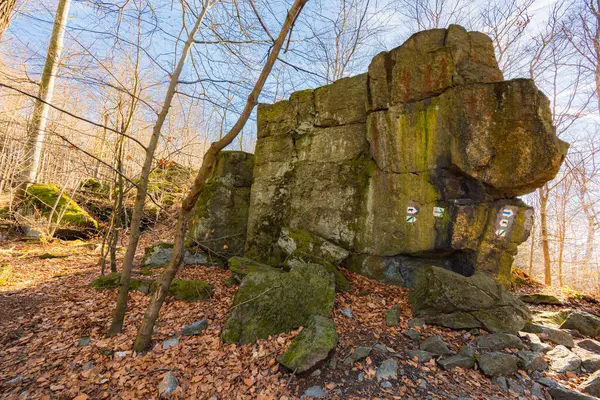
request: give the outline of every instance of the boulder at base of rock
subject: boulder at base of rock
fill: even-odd
[[[600,369],[600,355],[580,347],[575,346],[570,350],[580,358],[582,362],[581,365],[582,369],[589,373],[595,372]]]
[[[293,254],[302,255],[309,255],[318,260],[337,266],[346,258],[349,256],[349,252],[342,248],[318,236],[306,231],[287,227],[281,228],[281,234],[277,242],[279,247],[288,257]]]
[[[568,371],[575,371],[580,367],[581,363],[581,359],[567,348],[561,345],[558,345],[552,350],[545,354],[550,360],[550,369],[560,373],[565,373]]]
[[[365,358],[371,353],[371,347],[363,346],[358,346],[353,352],[344,359],[344,365],[353,365],[355,361],[356,362]]]
[[[536,324],[527,324],[523,329],[524,332],[527,332],[539,334],[541,339],[548,340],[555,344],[564,346],[570,348],[574,346],[574,341],[572,336],[569,332],[559,329]]]
[[[396,379],[397,377],[398,364],[396,360],[392,359],[387,359],[381,363],[381,364],[377,369],[376,373],[376,377],[378,381],[392,379]]]
[[[435,355],[447,355],[451,354],[451,353],[448,347],[438,335],[436,335],[428,338],[420,344],[420,350],[423,350]]]
[[[170,261],[173,251],[173,243],[169,242],[161,242],[148,247],[145,252],[141,265],[146,268],[156,268],[165,267]],[[210,261],[205,254],[199,253],[192,253],[186,249],[185,251],[183,263],[185,265],[193,265],[197,264],[206,265],[221,265],[221,263],[217,261]]]
[[[598,336],[600,333],[600,318],[595,315],[582,311],[572,311],[565,320],[560,327],[562,329],[571,329],[579,331],[581,334],[592,337]]]
[[[538,293],[533,294],[523,294],[519,296],[519,299],[525,303],[536,304],[562,305],[562,303],[556,296],[548,294]]]
[[[548,368],[548,364],[545,360],[543,355],[539,353],[526,351],[521,351],[516,354],[520,359],[518,364],[520,368],[526,370],[527,372],[540,371],[546,370]]]
[[[201,335],[204,330],[208,328],[209,324],[207,320],[198,320],[200,321],[196,321],[189,325],[185,325],[182,330],[182,335],[187,336],[194,336]]]
[[[316,365],[317,363],[326,359],[329,353],[337,344],[338,337],[335,325],[331,320],[320,315],[312,315],[308,324],[298,335],[292,342],[286,352],[279,358],[279,362],[287,368],[297,373],[301,373],[306,371]]]
[[[329,316],[334,304],[335,288],[333,275],[320,265],[315,264],[293,267],[289,273],[261,272],[251,273],[244,278],[235,296],[233,309],[223,329],[221,337],[225,343],[239,343],[244,344],[276,334],[289,331],[308,324],[311,315]]]
[[[553,400],[596,400],[596,398],[576,391],[572,390],[566,388],[554,381],[550,379],[546,378],[541,378],[537,380],[541,385],[545,386],[548,392]]]
[[[253,260],[247,258],[241,257],[236,257],[229,258],[228,262],[228,266],[231,272],[231,277],[234,282],[239,283],[249,274],[255,272],[276,272],[274,273],[284,272],[280,269],[265,264],[259,263]]]
[[[424,318],[429,323],[436,324],[456,329],[473,328],[483,328],[491,332],[506,332],[517,333],[530,319],[530,313],[526,306],[495,280],[483,273],[477,272],[469,278],[445,269],[434,267],[426,267],[419,270],[414,291],[409,296],[409,301],[414,315]]]
[[[597,341],[592,339],[583,339],[577,343],[577,346],[600,355],[600,342]]]
[[[438,363],[442,369],[447,370],[459,367],[462,368],[469,369],[474,367],[475,361],[473,356],[466,356],[459,354],[448,357],[440,359]]]
[[[598,397],[600,397],[600,371],[597,371],[590,376],[585,382],[581,384],[581,390],[585,393]]]
[[[511,348],[522,349],[523,345],[522,341],[516,336],[511,334],[503,333],[496,333],[494,334],[481,335],[476,341],[476,344],[479,348],[492,350],[493,351],[497,351],[502,350],[507,348]]]
[[[490,353],[486,353],[478,357],[477,360],[478,365],[485,375],[490,377],[510,375],[518,370],[518,357],[501,352],[492,352]]]

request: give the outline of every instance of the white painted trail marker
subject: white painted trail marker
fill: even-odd
[[[444,208],[440,207],[434,207],[433,210],[433,216],[437,218],[442,218],[444,215]]]
[[[500,237],[505,237],[507,232],[507,229],[499,229],[497,230],[496,231],[496,235]]]
[[[416,221],[416,217],[412,215],[408,215],[410,216],[406,216],[406,222],[409,223],[415,223]]]
[[[415,215],[419,213],[419,211],[418,207],[408,206],[407,209],[407,214]]]
[[[503,227],[508,227],[509,223],[510,222],[506,219],[504,219],[500,221],[500,226]]]

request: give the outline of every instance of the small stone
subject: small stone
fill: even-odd
[[[115,358],[122,358],[126,357],[127,353],[126,351],[119,351],[114,353],[115,354]]]
[[[384,381],[380,383],[380,386],[383,388],[391,388],[392,386],[392,384],[388,381]]]
[[[404,332],[404,335],[408,337],[410,339],[414,341],[419,341],[421,337],[420,333],[417,330],[413,329],[408,329],[408,330]]]
[[[518,395],[523,395],[524,393],[524,388],[519,384],[515,381],[511,379],[507,379],[509,392],[510,391]]]
[[[533,382],[530,389],[531,396],[534,398],[544,399],[545,397],[542,388],[540,384],[536,382]]]
[[[329,364],[329,368],[333,370],[337,368],[337,364],[338,362],[337,358],[333,357],[330,361]]]
[[[355,316],[353,316],[353,312],[351,308],[350,307],[346,307],[341,310],[341,313],[351,319]]]
[[[534,333],[524,332],[519,332],[520,336],[526,339],[526,343],[530,350],[537,353],[545,353],[553,348],[549,345],[542,342],[538,335]]]
[[[172,339],[165,340],[162,344],[162,349],[165,350],[171,347],[175,346],[179,344],[179,339],[177,338],[170,338]]]
[[[159,394],[161,398],[168,398],[174,393],[178,386],[178,380],[170,370],[167,374],[165,374],[158,387]]]
[[[597,341],[592,339],[585,339],[578,342],[577,345],[579,347],[595,353],[600,354],[600,342]]]
[[[16,377],[10,380],[9,380],[8,384],[11,386],[15,386],[19,385],[23,382],[24,378],[22,375],[20,375]]]
[[[448,347],[437,334],[428,338],[420,344],[420,349],[428,352],[435,355],[447,355],[451,354],[451,353]]]
[[[560,345],[547,353],[547,356],[550,360],[550,369],[560,373],[564,373],[568,371],[575,371],[580,367],[581,363],[581,358],[579,357],[564,346]]]
[[[185,325],[182,330],[182,335],[187,336],[194,336],[201,335],[204,330],[208,328],[209,324],[207,320],[198,320],[200,321],[196,321],[189,325]]]
[[[518,370],[518,357],[513,355],[500,352],[490,352],[482,355],[478,357],[477,361],[480,368],[486,376],[504,376],[512,374]]]
[[[359,346],[349,355],[348,355],[344,361],[344,365],[353,365],[355,361],[356,362],[362,359],[367,357],[370,353],[371,352],[371,348],[366,346]]]
[[[547,340],[553,343],[558,345],[562,345],[570,348],[574,346],[573,336],[568,332],[563,330],[551,327],[541,325],[537,324],[527,324],[523,329],[523,331],[538,334],[542,339]]]
[[[301,399],[304,399],[310,397],[319,398],[323,398],[326,396],[326,392],[319,386],[312,386],[307,389],[301,397]]]
[[[409,328],[413,328],[424,327],[425,325],[425,320],[421,318],[416,318],[408,321],[408,326]]]
[[[364,380],[364,374],[365,373],[361,372],[358,374],[358,378],[357,378],[359,382],[363,382]]]
[[[85,371],[90,369],[94,367],[95,365],[92,361],[88,361],[87,363],[82,366],[82,370]]]
[[[598,397],[600,396],[600,370],[588,377],[588,379],[581,384],[581,390],[585,393]]]
[[[508,385],[507,380],[505,377],[501,376],[498,376],[492,379],[492,383],[497,386],[504,392],[508,392]]]
[[[468,345],[463,345],[459,350],[458,354],[462,356],[469,357],[473,358],[475,355],[475,349]]]
[[[420,350],[408,350],[408,354],[411,359],[417,359],[417,361],[423,363],[428,362],[433,358],[432,354],[426,351]]]
[[[311,377],[317,377],[321,375],[321,371],[322,370],[318,369],[316,370],[311,373]]]
[[[373,348],[377,351],[381,352],[382,353],[388,353],[389,351],[386,346],[383,345],[378,343],[379,344],[375,344]]]
[[[376,377],[378,381],[385,380],[392,378],[396,379],[397,375],[398,365],[396,360],[392,359],[388,359],[384,361],[377,369],[376,373]]]
[[[475,362],[472,356],[470,357],[458,354],[449,357],[440,359],[438,363],[442,369],[447,370],[459,367],[462,368],[469,369],[474,367]]]
[[[398,305],[394,305],[394,306],[387,310],[385,313],[386,326],[391,327],[396,327],[399,325],[400,315],[400,309]]]
[[[419,386],[420,388],[425,389],[427,388],[427,382],[424,378],[420,378],[419,382]]]
[[[575,346],[570,350],[580,358],[582,362],[581,367],[586,371],[591,373],[595,372],[600,369],[600,355],[590,351],[577,346]]]
[[[78,340],[77,346],[81,347],[90,345],[91,343],[91,338],[89,337],[83,337]]]
[[[492,350],[493,351],[497,351],[502,350],[508,348],[515,348],[519,349],[523,348],[522,341],[516,336],[511,334],[505,333],[494,333],[480,336],[476,341],[476,344],[479,348]]]
[[[533,352],[523,351],[519,351],[516,356],[519,357],[519,367],[529,372],[546,370],[548,367],[548,365],[544,358],[542,354]]]

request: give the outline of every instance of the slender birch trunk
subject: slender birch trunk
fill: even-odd
[[[239,118],[229,132],[221,139],[211,144],[208,150],[204,155],[202,165],[196,177],[193,185],[183,200],[175,233],[175,237],[172,258],[157,282],[156,289],[152,296],[134,344],[134,350],[138,352],[145,351],[150,346],[154,326],[163,303],[168,293],[170,285],[182,262],[184,251],[185,234],[194,210],[194,206],[206,183],[212,174],[216,163],[218,153],[233,142],[246,123],[252,111],[258,102],[258,98],[269,75],[279,55],[282,46],[307,0],[295,0],[289,11],[278,36],[274,43],[268,58]]]
[[[0,3],[0,39],[5,31],[8,27],[10,23],[11,15],[16,5],[16,0],[2,0]]]
[[[147,188],[155,152],[161,132],[162,127],[165,121],[179,81],[180,76],[191,48],[194,43],[194,38],[200,27],[210,5],[210,0],[206,0],[203,8],[193,28],[189,33],[177,65],[171,77],[162,108],[159,113],[151,135],[150,142],[147,148],[139,182],[137,186],[137,192],[130,225],[130,240],[124,257],[119,291],[117,301],[108,335],[113,336],[121,332],[127,307],[129,285],[135,254],[140,236],[140,227],[144,204],[147,194]]]
[[[544,281],[546,285],[552,285],[551,262],[549,245],[547,221],[547,209],[549,193],[548,184],[546,184],[538,190],[540,198],[540,219],[541,237],[541,241],[544,259]]]
[[[39,168],[43,147],[46,127],[50,108],[48,104],[52,101],[53,94],[60,55],[63,49],[63,44],[67,21],[71,0],[60,0],[58,6],[41,81],[38,94],[38,99],[35,103],[32,119],[29,125],[27,141],[24,150],[25,158],[18,185],[16,197],[17,200],[24,198],[27,186],[35,182]]]

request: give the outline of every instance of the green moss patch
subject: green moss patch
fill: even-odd
[[[13,269],[11,265],[5,264],[0,264],[0,285],[2,285],[7,284],[12,277],[13,273]]]
[[[56,203],[56,208],[52,216],[52,222],[59,222],[58,217],[63,214],[60,225],[69,226],[78,228],[97,229],[98,225],[97,221],[93,218],[73,200],[64,194],[61,195],[61,191],[56,185],[50,184],[33,184],[27,190],[27,201],[40,211],[44,217],[48,217]]]

